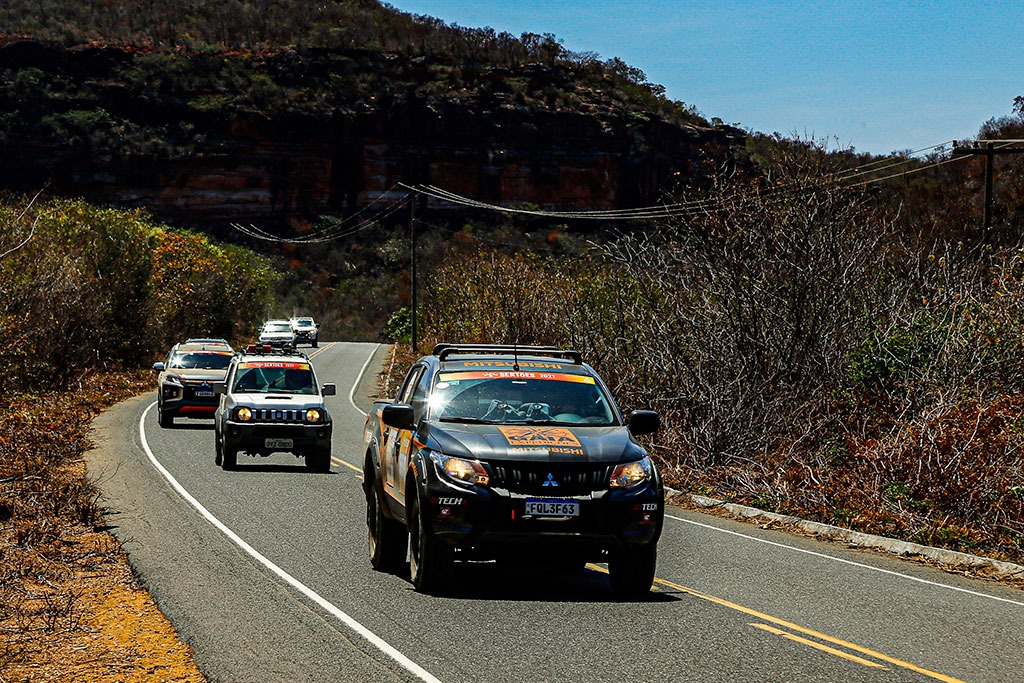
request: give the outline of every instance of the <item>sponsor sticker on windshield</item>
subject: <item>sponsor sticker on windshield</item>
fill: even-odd
[[[309,370],[311,365],[304,363],[272,361],[251,361],[247,362],[239,363],[239,368],[271,368],[290,369]]]
[[[581,443],[572,431],[566,428],[556,427],[526,426],[498,426],[499,430],[513,449],[537,450],[541,449],[553,453],[576,455],[583,455],[584,451]]]
[[[438,379],[442,382],[455,382],[459,380],[500,379],[515,379],[559,381],[589,384],[595,384],[594,378],[589,376],[560,373],[553,373],[526,371],[472,371],[474,372],[442,373]]]

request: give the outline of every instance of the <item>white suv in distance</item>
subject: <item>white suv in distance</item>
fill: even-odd
[[[296,341],[295,334],[289,320],[281,319],[273,319],[265,322],[259,335],[258,344],[265,344],[276,347],[290,346],[294,348]]]
[[[295,344],[304,343],[309,343],[313,348],[318,347],[318,329],[313,317],[297,317],[291,319],[290,323],[295,336]]]

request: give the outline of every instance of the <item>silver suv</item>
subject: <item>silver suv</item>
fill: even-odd
[[[295,344],[304,343],[308,343],[315,348],[318,346],[318,327],[312,317],[295,317],[290,321],[295,337]]]
[[[213,389],[220,398],[214,415],[216,463],[226,470],[235,469],[239,452],[266,457],[275,452],[290,452],[299,457],[304,457],[307,469],[318,472],[329,472],[331,458],[332,419],[324,403],[324,397],[337,394],[335,384],[320,385],[309,359],[305,354],[289,351],[276,352],[268,345],[250,345],[245,351],[233,357],[225,381],[214,384]]]

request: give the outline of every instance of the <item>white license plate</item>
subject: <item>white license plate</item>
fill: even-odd
[[[210,390],[195,390],[195,397],[206,398],[214,396],[214,392]]]
[[[527,498],[525,504],[525,509],[524,513],[526,516],[545,517],[575,517],[579,516],[579,502],[575,500],[557,499],[547,499]]]
[[[293,440],[284,438],[265,438],[265,447],[268,449],[289,449],[293,448]]]

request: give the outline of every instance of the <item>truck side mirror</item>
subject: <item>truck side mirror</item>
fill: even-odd
[[[220,381],[222,382],[212,382],[211,387],[215,395],[222,395],[227,393],[227,387],[226,382]]]
[[[152,369],[156,371],[164,371],[165,369],[165,364],[162,362],[157,362],[153,364]]]
[[[324,396],[334,396],[337,392],[335,384],[331,383],[327,383],[323,385],[321,389]]]
[[[385,425],[399,429],[411,430],[414,426],[414,412],[412,406],[408,404],[391,404],[383,407],[381,416],[381,420]]]
[[[631,433],[636,436],[656,432],[660,427],[660,416],[656,411],[646,410],[635,410],[630,413],[628,421],[628,428]]]

